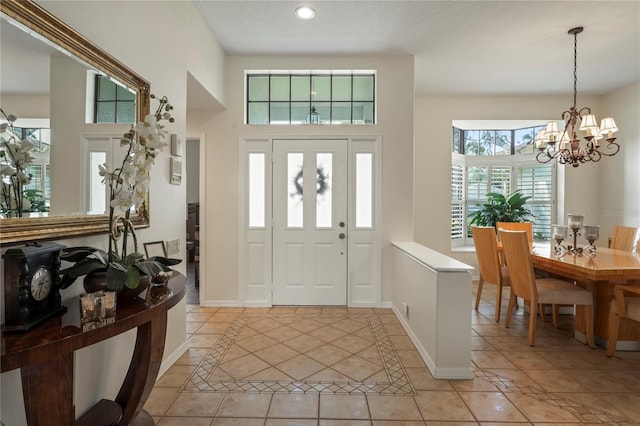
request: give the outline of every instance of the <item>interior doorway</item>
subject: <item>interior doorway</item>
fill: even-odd
[[[201,142],[199,137],[187,137],[184,151],[186,167],[186,186],[187,216],[185,234],[185,238],[187,251],[186,255],[187,267],[187,304],[200,304],[200,275],[199,271],[200,263],[200,227],[201,221],[200,210],[200,146]]]

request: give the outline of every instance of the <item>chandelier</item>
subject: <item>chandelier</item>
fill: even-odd
[[[564,130],[560,132],[556,121],[551,121],[547,123],[545,128],[539,131],[535,138],[535,145],[539,151],[536,156],[537,161],[541,163],[547,163],[557,157],[559,164],[570,164],[574,167],[578,167],[580,163],[584,163],[590,161],[597,162],[604,156],[613,156],[619,151],[620,147],[615,141],[614,132],[619,131],[612,117],[603,118],[599,128],[596,118],[589,107],[584,107],[578,110],[576,105],[577,91],[577,35],[583,31],[583,27],[577,27],[569,30],[567,34],[574,35],[574,68],[573,105],[569,110],[562,113],[562,118],[565,123]],[[582,144],[576,133],[576,126],[579,118],[580,120],[579,131],[584,132],[583,139],[587,142]],[[602,147],[598,142],[605,137],[606,142],[606,148]]]

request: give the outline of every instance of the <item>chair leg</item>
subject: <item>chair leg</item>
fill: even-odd
[[[538,309],[540,317],[543,323],[544,321],[545,323],[544,306],[544,305],[540,303],[539,305],[538,303]]]
[[[499,323],[500,317],[500,316],[502,293],[503,286],[499,283],[497,284],[496,293],[496,300],[495,317],[495,321]]]
[[[515,292],[514,294],[513,289],[510,294],[509,303],[507,312],[507,316],[505,322],[505,328],[509,328],[513,311],[514,301],[516,297]]]
[[[530,346],[534,346],[535,342],[535,334],[536,320],[537,316],[535,310],[533,311],[530,310],[529,317],[529,327],[528,342]]]
[[[477,294],[475,303],[475,307],[476,311],[478,309],[481,297],[484,281],[482,277],[480,277],[478,285]]]
[[[587,342],[590,348],[595,348],[594,337],[594,309],[593,305],[588,305],[584,307],[585,326],[585,330]]]
[[[552,304],[551,306],[552,310],[552,316],[553,324],[555,328],[558,328],[558,308],[556,304]]]
[[[614,312],[611,312],[609,317],[608,338],[608,345],[606,354],[608,357],[612,357],[616,350],[617,340],[620,318],[621,317]]]

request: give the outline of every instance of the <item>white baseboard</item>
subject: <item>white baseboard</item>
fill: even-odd
[[[243,305],[237,300],[207,300],[205,301],[201,301],[200,306],[205,307],[242,307]]]
[[[185,341],[172,353],[162,361],[158,375],[157,380],[181,357],[185,354],[189,347],[186,341]]]
[[[381,304],[381,308],[388,309],[393,309],[393,303],[389,301],[385,302],[382,302]],[[397,316],[397,313],[396,314]]]

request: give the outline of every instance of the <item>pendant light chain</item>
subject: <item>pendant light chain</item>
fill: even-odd
[[[574,73],[573,71],[574,83],[573,104],[574,108],[576,108],[577,104],[577,36],[578,32],[575,32],[574,35]]]

